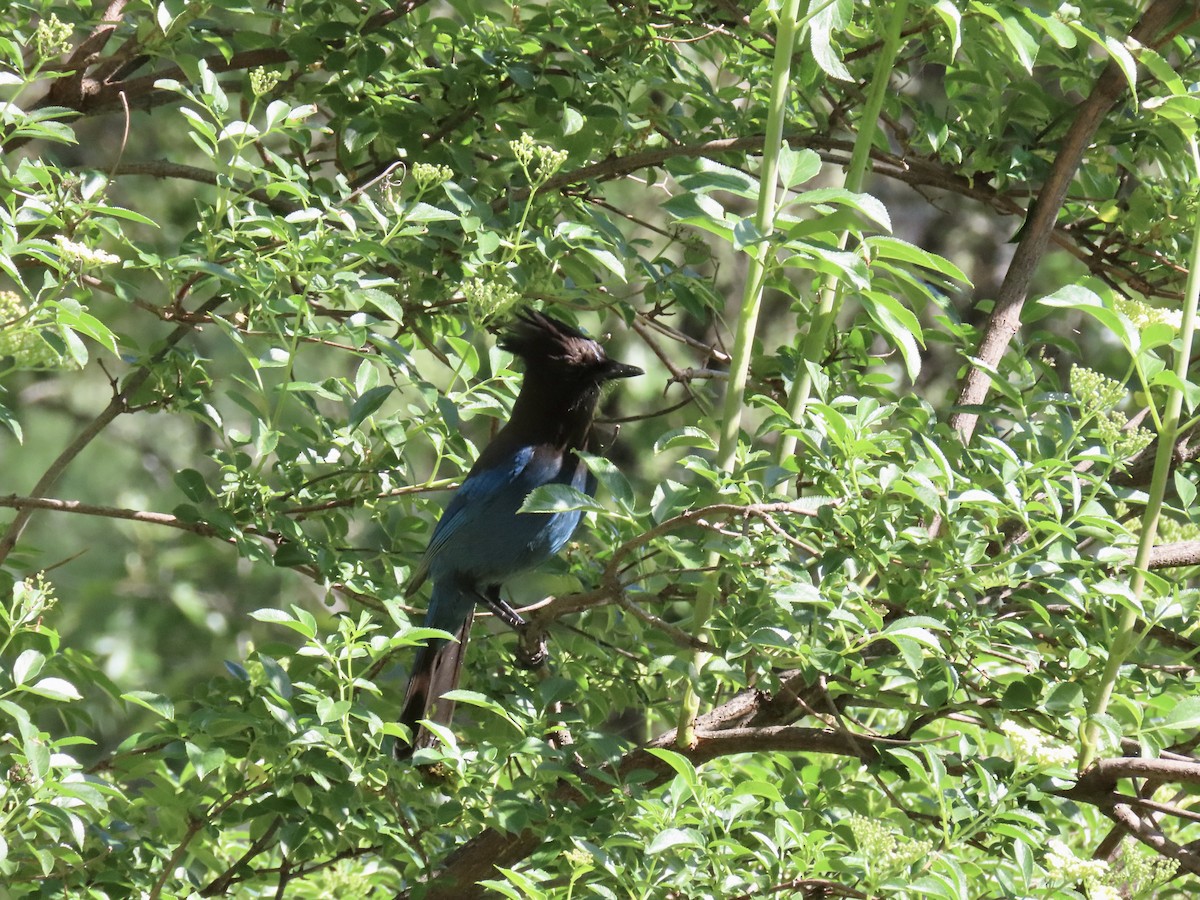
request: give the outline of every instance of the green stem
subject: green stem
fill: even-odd
[[[879,53],[852,153],[844,178],[844,186],[848,191],[861,192],[864,183],[879,117],[902,42],[902,30],[907,12],[908,0],[898,0],[893,7],[882,48]],[[801,354],[787,406],[792,421],[799,421],[803,418],[812,393],[812,370],[823,358],[829,332],[841,306],[843,283],[837,276],[830,274],[824,281],[817,310],[801,348]],[[797,443],[795,435],[780,435],[776,450],[776,461],[782,465],[795,454]],[[842,252],[848,244],[850,231],[842,231],[837,249]]]
[[[791,63],[798,28],[800,0],[785,0],[779,13],[770,98],[764,143],[756,217],[759,234],[767,237],[747,249],[750,259],[737,321],[729,375],[724,398],[716,465],[726,474],[733,473],[750,364],[771,246],[770,240],[778,206],[778,169],[786,115],[786,103],[790,85]],[[692,651],[680,706],[677,743],[687,748],[695,744],[694,723],[700,707],[700,699],[696,689],[700,674],[710,654],[698,649]],[[700,587],[693,613],[693,632],[702,640],[719,591],[719,557],[714,551],[709,558],[709,567],[713,570]]]
[[[1112,643],[1099,688],[1093,700],[1081,737],[1080,771],[1086,769],[1096,758],[1099,730],[1095,720],[1106,712],[1114,692],[1120,668],[1140,641],[1137,612],[1145,587],[1147,566],[1156,538],[1157,526],[1163,503],[1178,433],[1183,401],[1183,385],[1187,384],[1200,290],[1200,217],[1194,227],[1193,243],[1179,339],[1180,345],[1175,360],[1174,373],[1176,378],[1169,388],[1157,446],[1154,469],[1142,520],[1142,526],[1130,584],[1135,603],[1122,609],[1116,635]],[[1197,179],[1200,184],[1200,150],[1191,139],[1191,148]]]

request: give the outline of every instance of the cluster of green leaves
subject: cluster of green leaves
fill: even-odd
[[[0,403],[7,487],[94,504],[39,512],[1,562],[0,673],[0,876],[11,896],[468,896],[462,872],[511,898],[808,895],[820,886],[874,896],[1092,898],[1152,891],[1173,873],[1132,848],[1105,867],[1086,860],[1111,827],[1102,803],[1072,794],[1081,731],[1096,727],[1103,756],[1191,754],[1196,732],[1192,581],[1150,573],[1143,593],[1128,586],[1146,483],[1127,464],[1162,427],[1165,392],[1198,393],[1169,370],[1179,323],[1141,300],[1175,296],[1196,210],[1186,145],[1200,60],[1195,23],[1184,22],[1156,47],[1126,45],[1137,4],[814,2],[805,6],[784,147],[763,148],[777,4],[567,2],[533,7],[460,0],[438,6],[308,0],[284,7],[129,0],[107,42],[66,63],[109,4],[20,0],[0,44]],[[613,354],[651,369],[665,360],[683,408],[661,399],[661,368],[605,401],[605,414],[643,413],[593,467],[604,488],[598,501],[546,490],[529,508],[585,507],[588,525],[560,558],[513,591],[557,598],[531,618],[550,634],[554,664],[539,674],[513,670],[513,637],[478,625],[455,723],[426,771],[390,762],[405,658],[428,633],[401,590],[444,500],[508,410],[520,379],[486,334],[517,304],[539,303],[590,328],[625,322]],[[848,160],[878,42],[895,9],[905,9],[904,48],[874,144],[878,171],[1011,213],[1037,192],[1081,97],[1111,59],[1125,81],[1117,110],[1101,123],[1066,202],[1059,236],[1097,276],[1054,261],[1021,342],[993,370],[988,420],[966,448],[948,426],[947,389],[979,343],[967,280],[987,268],[935,234],[946,257],[917,246],[923,202],[833,186],[830,167]],[[740,255],[767,247],[766,297],[733,470],[715,463],[717,378]],[[746,721],[702,721],[697,746],[664,746],[688,686],[713,710],[753,698]],[[1089,715],[1126,610],[1144,635],[1102,715]],[[1192,472],[1176,470],[1168,512],[1175,537],[1194,533]],[[762,234],[751,211],[764,189],[778,199],[773,232]],[[817,322],[817,292],[838,284],[837,322]],[[814,381],[811,402],[796,416],[792,390],[802,372]],[[779,159],[779,184],[761,183],[758,153]],[[692,616],[705,591],[717,601],[701,627]],[[1140,434],[1126,419],[1134,404],[1149,409]]]

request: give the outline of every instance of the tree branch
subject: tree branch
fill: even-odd
[[[743,692],[696,720],[696,745],[682,750],[677,746],[675,729],[665,732],[646,745],[627,752],[604,782],[593,780],[587,772],[580,772],[582,782],[611,791],[613,776],[620,782],[636,772],[648,772],[652,776],[640,782],[647,790],[661,785],[676,775],[673,767],[650,751],[662,748],[682,753],[692,764],[699,765],[725,755],[754,752],[823,753],[870,762],[890,748],[910,746],[915,742],[902,738],[860,734],[844,730],[775,724],[806,705],[795,692],[816,689],[801,671],[781,673],[781,689],[774,695],[752,689]],[[1190,871],[1200,871],[1200,856],[1166,838],[1155,824],[1146,822],[1128,805],[1136,801],[1116,791],[1120,779],[1140,778],[1200,785],[1200,761],[1183,758],[1122,757],[1099,760],[1069,788],[1055,793],[1058,797],[1095,805],[1153,849],[1179,861]],[[422,888],[421,897],[473,900],[487,894],[477,883],[494,876],[496,866],[509,867],[534,852],[542,844],[541,834],[532,829],[515,835],[488,828],[455,850],[435,877]],[[549,805],[579,803],[587,799],[577,786],[562,781],[546,801]],[[397,898],[410,896],[404,891]]]
[[[158,178],[175,178],[217,186],[219,182],[217,174],[211,171],[193,166],[174,163],[164,160],[138,162],[123,162],[111,169],[114,176],[148,176]],[[299,204],[277,198],[272,198],[265,189],[235,183],[241,193],[268,207],[277,214],[286,215],[300,208]]]
[[[666,534],[690,526],[715,528],[715,521],[739,518],[757,518],[778,535],[781,531],[773,518],[778,515],[816,516],[820,506],[838,502],[828,498],[809,497],[801,500],[751,505],[715,504],[687,511],[664,521],[624,543],[613,552],[602,573],[600,586],[592,591],[555,597],[529,617],[527,626],[521,631],[520,642],[521,652],[532,654],[541,644],[550,625],[562,616],[609,602],[618,602],[639,618],[656,627],[667,626],[663,629],[675,641],[694,647],[694,639],[626,601],[620,575],[627,561],[636,551]]]
[[[1049,243],[1060,209],[1094,134],[1126,86],[1125,76],[1115,61],[1110,60],[1097,80],[1091,94],[1082,105],[1064,137],[1049,174],[1029,212],[1021,237],[995,302],[995,306],[986,326],[977,356],[990,368],[996,367],[1020,326],[1020,316],[1034,272]],[[1129,34],[1129,41],[1145,45],[1174,18],[1183,5],[1183,0],[1155,0]],[[960,407],[976,406],[983,403],[989,393],[990,379],[985,368],[971,366],[957,400]],[[978,420],[978,412],[963,410],[952,415],[950,422],[964,444],[969,442]]]
[[[649,750],[653,748],[669,748],[680,752],[696,765],[735,753],[768,751],[828,753],[868,760],[889,747],[907,746],[912,742],[819,728],[768,725],[752,727],[740,724],[755,717],[756,712],[771,706],[772,695],[756,690],[745,691],[696,720],[696,744],[688,750],[678,751],[674,729],[664,733],[647,746],[627,752],[617,766],[617,778],[624,779],[637,770],[653,773],[642,785],[648,789],[663,784],[675,776],[675,769]],[[428,900],[473,900],[488,894],[477,882],[494,876],[496,866],[510,866],[534,852],[542,842],[542,835],[533,829],[514,834],[488,828],[451,853],[440,872],[424,886],[420,895]],[[563,781],[548,799],[548,803],[578,803],[585,799],[576,786]],[[611,790],[611,781],[594,783],[603,790]],[[408,891],[395,896],[408,898]],[[731,721],[739,724],[725,728]],[[584,782],[591,780],[583,773]]]
[[[129,400],[148,380],[155,364],[166,358],[173,347],[194,330],[194,324],[182,323],[166,337],[162,348],[144,365],[127,376],[123,387],[116,392],[108,404],[51,463],[32,490],[33,495],[40,497],[47,495],[70,464],[111,422],[128,409]],[[0,539],[0,564],[6,559],[16,544],[36,507],[29,506],[20,509]],[[207,300],[198,310],[196,314],[204,315],[216,309],[224,300],[223,295]]]
[[[190,522],[170,514],[113,507],[45,497],[26,497],[10,494],[0,497],[0,507],[22,510],[49,510],[141,522],[174,528],[207,537],[221,536],[216,529],[204,522]]]

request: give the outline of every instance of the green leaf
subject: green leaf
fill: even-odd
[[[683,189],[694,194],[701,195],[714,191],[722,191],[753,200],[757,199],[759,191],[759,180],[743,171],[708,159],[702,159],[696,162],[699,170],[678,177],[678,182]]]
[[[1138,62],[1145,67],[1153,77],[1159,81],[1170,94],[1178,96],[1187,95],[1188,91],[1182,80],[1169,61],[1152,48],[1143,45],[1136,48],[1136,54]],[[1150,104],[1148,99],[1144,105]]]
[[[527,496],[519,512],[524,513],[560,513],[576,510],[604,512],[605,508],[592,498],[568,485],[562,484],[547,484],[537,488]]]
[[[627,511],[631,511],[635,503],[634,491],[625,477],[612,461],[604,457],[585,453],[581,451],[579,455],[607,492],[621,508]]]
[[[494,699],[478,692],[461,689],[456,689],[442,694],[443,698],[453,702],[472,706],[489,712],[509,723],[519,731],[523,729],[514,717],[510,714],[506,708]]]
[[[223,748],[217,747],[203,749],[191,742],[186,742],[185,747],[188,760],[192,765],[198,778],[203,781],[209,774],[221,767],[226,759],[226,752]]]
[[[249,614],[251,618],[266,623],[283,625],[310,639],[315,638],[315,629],[284,611],[272,608],[261,608]]]
[[[394,297],[382,290],[375,288],[363,288],[352,292],[352,296],[374,306],[391,320],[398,323],[404,321],[404,309]]]
[[[0,710],[7,714],[16,724],[23,740],[28,740],[38,735],[38,730],[31,720],[29,711],[22,706],[10,700],[0,699]]]
[[[0,424],[2,424],[10,430],[19,444],[23,443],[24,434],[20,424],[17,419],[7,407],[0,405]]]
[[[1038,305],[1047,307],[1072,309],[1086,314],[1097,320],[1112,334],[1119,339],[1131,355],[1136,355],[1139,345],[1139,337],[1131,322],[1125,317],[1107,307],[1096,293],[1081,285],[1071,284],[1063,287],[1037,301]]]
[[[611,272],[623,283],[627,280],[625,266],[615,254],[606,249],[583,245],[578,249],[590,256]]]
[[[645,849],[646,855],[653,856],[678,847],[685,846],[700,848],[706,846],[702,836],[695,829],[668,828],[656,835]]]
[[[204,273],[242,288],[250,288],[251,286],[245,279],[238,275],[227,267],[211,261],[197,258],[181,258],[173,262],[174,268],[181,271],[196,271]]]
[[[201,473],[194,469],[183,469],[174,476],[174,483],[188,499],[195,503],[201,503],[207,501],[211,496],[208,482]]]
[[[742,251],[755,244],[760,243],[766,239],[766,235],[761,232],[752,217],[746,216],[737,221],[732,231],[733,246],[735,250]]]
[[[418,202],[405,212],[404,217],[406,221],[417,222],[448,221],[454,221],[460,218],[458,213],[430,205],[424,202]]]
[[[86,345],[71,328],[59,326],[58,333],[65,346],[67,353],[79,368],[85,368],[89,359],[89,355]]]
[[[1124,75],[1135,103],[1137,98],[1137,65],[1132,55],[1121,40],[1106,35],[1102,44]]]
[[[940,641],[932,631],[946,631],[946,625],[933,618],[924,616],[911,616],[899,619],[891,623],[882,631],[880,635],[890,639],[896,637],[905,637],[932,649],[941,649]]]
[[[1182,731],[1194,731],[1200,728],[1200,697],[1189,697],[1175,703],[1160,725],[1147,729],[1148,731],[1169,730],[1177,732]]]
[[[810,50],[816,63],[829,77],[843,81],[852,81],[853,77],[842,62],[833,45],[833,32],[846,27],[850,22],[852,4],[843,0],[811,0],[809,7]]]
[[[39,781],[45,780],[49,774],[51,761],[50,748],[39,736],[23,740],[22,749],[34,777]]]
[[[1017,59],[1027,73],[1032,73],[1033,65],[1039,49],[1039,44],[1013,15],[1007,15],[993,5],[973,0],[971,9],[996,21],[1000,26],[1014,52]]]
[[[869,256],[895,260],[934,271],[967,286],[971,285],[969,278],[959,267],[943,257],[932,253],[900,239],[886,236],[871,236],[864,240],[869,249]]]
[[[684,783],[695,789],[700,785],[695,767],[689,759],[676,751],[663,748],[647,748],[645,752],[665,762],[682,779]]]
[[[323,697],[316,703],[316,711],[320,722],[327,723],[340,720],[348,714],[354,704],[350,700],[336,701],[331,697]]]
[[[287,541],[279,545],[273,557],[274,565],[281,568],[288,568],[311,564],[314,560],[312,555],[302,542],[296,541]]]
[[[13,683],[18,686],[22,685],[31,678],[36,677],[41,670],[45,662],[45,656],[40,652],[31,648],[23,651],[17,658],[13,665],[12,672]]]
[[[71,682],[59,677],[47,677],[23,689],[30,692],[54,700],[62,702],[81,700],[82,696]]]
[[[1197,495],[1197,487],[1194,481],[1186,475],[1183,471],[1176,469],[1173,475],[1174,484],[1180,500],[1180,504],[1183,509],[1191,509]]]
[[[922,360],[920,346],[924,341],[923,332],[916,316],[892,296],[875,291],[868,291],[859,295],[860,302],[882,332],[901,353],[910,380],[916,380],[920,372]]]
[[[287,673],[274,658],[260,653],[258,657],[271,688],[278,697],[284,700],[290,700],[293,693],[292,683]]]
[[[791,149],[790,145],[785,141],[780,149],[778,159],[778,175],[780,183],[784,188],[789,189],[806,182],[817,175],[821,168],[821,158],[814,150],[807,148],[796,150]]]
[[[174,721],[175,715],[174,703],[169,697],[151,692],[145,691],[134,691],[121,694],[121,699],[145,708],[169,721]]]
[[[832,187],[815,189],[797,194],[793,202],[800,205],[817,206],[832,204],[846,206],[859,212],[888,231],[892,230],[891,218],[886,206],[873,195]]]
[[[494,879],[480,883],[501,893],[512,900],[542,900],[549,895],[540,887],[536,881],[527,875],[514,869],[497,866],[496,870],[502,873],[509,881],[505,882]]]
[[[717,447],[714,437],[709,432],[694,426],[686,426],[666,432],[655,440],[654,452],[659,453],[680,447],[701,449],[715,451]]]
[[[949,58],[953,60],[957,55],[961,44],[961,12],[952,0],[937,0],[933,7],[933,11],[941,18],[949,33],[951,42]]]
[[[562,129],[562,135],[568,136],[576,133],[581,130],[584,124],[584,117],[574,108],[566,104],[563,105]]]
[[[376,387],[369,390],[356,399],[350,410],[348,426],[352,429],[357,428],[364,420],[378,409],[392,392],[395,388],[389,384]]]
[[[92,208],[94,211],[110,217],[117,218],[155,227],[159,227],[156,222],[142,214],[119,206],[99,205]]]

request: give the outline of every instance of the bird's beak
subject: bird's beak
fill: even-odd
[[[609,360],[606,364],[603,376],[607,379],[615,379],[632,377],[644,374],[641,368],[631,365],[626,364],[613,360]]]

